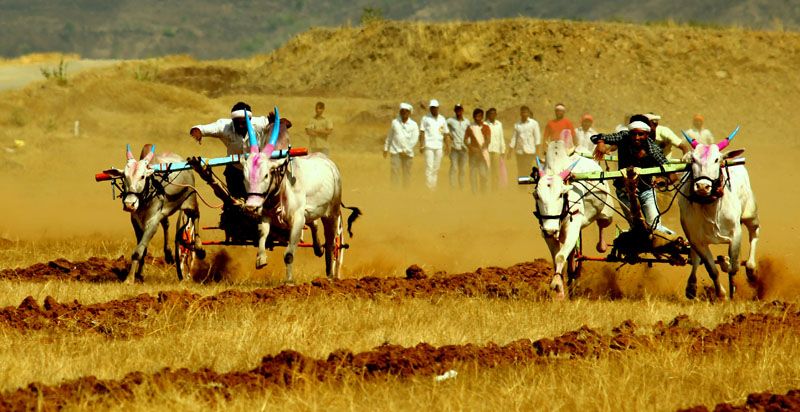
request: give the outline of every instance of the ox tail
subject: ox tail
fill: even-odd
[[[353,224],[357,219],[357,218],[363,214],[359,208],[355,207],[349,207],[343,204],[340,205],[344,208],[351,210],[351,212],[347,220],[347,230],[350,237],[353,237],[353,233],[351,229]]]

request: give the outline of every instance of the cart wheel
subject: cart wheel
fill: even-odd
[[[194,262],[196,257],[195,244],[197,235],[192,220],[181,211],[179,211],[177,225],[177,229],[175,241],[175,260],[177,275],[179,280],[187,280],[191,279]]]
[[[334,246],[332,256],[333,279],[337,279],[340,278],[341,272],[341,267],[343,262],[345,251],[348,247],[348,245],[344,243],[344,225],[342,216],[340,215],[337,220],[336,234],[334,240]]]

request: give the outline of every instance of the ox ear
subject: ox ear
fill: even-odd
[[[724,159],[730,159],[735,158],[740,156],[744,153],[745,149],[738,149],[725,153],[723,156]]]

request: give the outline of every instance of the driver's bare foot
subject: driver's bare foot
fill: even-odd
[[[597,252],[602,253],[603,253],[607,252],[608,248],[608,246],[606,242],[605,241],[601,241],[597,243],[596,248]]]

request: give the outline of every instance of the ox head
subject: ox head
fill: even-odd
[[[572,170],[578,162],[573,162],[569,167],[557,173],[550,170],[543,169],[538,156],[536,160],[539,176],[538,182],[535,188],[534,195],[537,211],[537,217],[540,222],[541,229],[545,237],[558,237],[560,231],[561,221],[566,217],[565,213],[568,207],[567,193],[573,188],[569,182]]]
[[[153,169],[148,166],[154,157],[155,145],[150,145],[148,152],[137,161],[134,156],[128,143],[126,150],[127,163],[122,174],[123,191],[122,195],[123,201],[123,210],[130,212],[134,212],[140,207],[142,193],[144,192],[146,186],[147,178],[153,174]]]
[[[702,197],[709,197],[713,195],[715,185],[718,186],[721,176],[722,163],[726,159],[739,156],[744,151],[743,149],[722,153],[728,146],[738,132],[740,127],[737,127],[730,135],[718,143],[706,145],[695,140],[682,131],[685,138],[692,146],[693,150],[684,157],[687,162],[691,161],[692,185],[692,190],[695,195]]]
[[[252,210],[260,210],[266,199],[280,182],[278,180],[281,175],[280,170],[288,159],[276,160],[271,159],[273,149],[272,145],[267,144],[260,152],[257,147],[251,146],[251,150],[249,156],[245,159],[242,157],[240,161],[243,167],[244,181],[244,185],[248,195],[246,201],[245,206]]]

